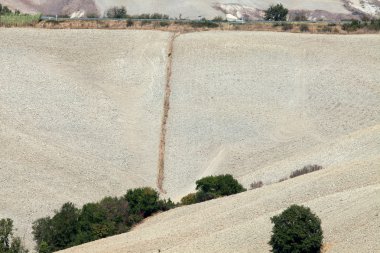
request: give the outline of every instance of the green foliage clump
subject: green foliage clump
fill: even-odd
[[[181,199],[181,204],[184,205],[189,205],[197,203],[197,198],[196,193],[191,193],[185,196]]]
[[[247,190],[236,180],[231,176],[233,175],[225,174],[227,175],[211,176],[205,177],[197,181],[196,182],[196,187],[197,193],[191,193],[181,199],[181,205],[188,205],[202,202],[221,197],[239,193]]]
[[[125,7],[123,6],[117,7],[119,6],[116,6],[111,8],[106,11],[106,15],[108,18],[123,19],[128,17],[127,15],[127,11]]]
[[[269,243],[272,247],[272,252],[277,253],[319,253],[322,246],[323,234],[320,220],[309,208],[302,206],[292,205],[279,215],[271,218],[272,223],[274,223],[271,239]]]
[[[344,23],[342,26],[342,30],[349,32],[352,32],[357,30],[363,27],[360,21],[356,20],[353,20],[349,23]]]
[[[60,210],[55,212],[55,216],[38,219],[33,224],[33,232],[34,238],[37,243],[37,251],[41,253],[48,253],[114,235],[126,232],[133,226],[145,218],[159,211],[167,211],[176,205],[170,200],[160,200],[158,192],[151,188],[136,188],[138,189],[129,190],[125,196],[120,198],[114,197],[107,197],[96,203],[90,203],[86,204],[80,209],[76,208],[72,203],[65,203]]]
[[[24,247],[20,238],[18,237],[13,236],[13,221],[10,219],[1,219],[0,222],[0,253],[28,253],[28,250],[24,248]]]
[[[282,4],[279,4],[275,5],[271,5],[265,12],[264,20],[275,21],[285,21],[288,13],[288,9],[284,8]]]

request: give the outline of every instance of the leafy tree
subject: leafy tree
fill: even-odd
[[[125,194],[125,199],[126,199],[129,205],[131,213],[138,215],[140,215],[145,218],[158,211],[159,209],[158,201],[159,199],[159,193],[155,190],[149,187],[144,187],[146,188],[140,188],[128,190],[126,196]]]
[[[52,243],[52,236],[53,230],[52,225],[52,221],[50,217],[44,217],[46,218],[41,218],[35,221],[32,226],[34,239],[37,243],[37,251],[43,253],[48,252],[52,252],[53,250],[48,244],[48,242]]]
[[[127,11],[125,7],[124,6],[120,6],[120,7],[115,6],[107,10],[106,15],[109,18],[113,18],[120,19],[127,18]]]
[[[227,175],[211,176],[205,177],[197,181],[196,182],[197,198],[198,200],[203,201],[223,196],[226,196],[239,193],[247,190],[235,179],[229,174],[225,174]]]
[[[0,222],[0,253],[27,253],[28,251],[29,250],[25,249],[20,238],[18,237],[14,237],[13,234],[13,221],[10,219],[1,219]]]
[[[272,223],[274,223],[273,232],[271,239],[269,243],[272,247],[272,252],[277,253],[319,253],[322,245],[323,235],[320,219],[308,208],[303,206],[292,205],[279,215],[271,218]]]
[[[53,232],[52,239],[55,246],[59,249],[63,249],[74,245],[76,235],[78,226],[79,211],[73,203],[68,202],[63,205],[59,212],[56,213],[52,219]]]
[[[285,21],[288,13],[288,9],[284,8],[282,4],[278,4],[276,5],[272,5],[265,11],[265,15],[264,19],[266,20],[275,21]]]

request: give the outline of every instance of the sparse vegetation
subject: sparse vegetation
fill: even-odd
[[[28,253],[28,251],[24,246],[22,241],[20,237],[15,237],[13,234],[13,220],[9,219],[1,219],[0,222],[0,253]]]
[[[250,190],[258,188],[260,188],[264,185],[262,181],[256,181],[250,184]]]
[[[213,18],[212,21],[217,22],[222,22],[226,20],[221,16],[217,16]]]
[[[323,167],[319,165],[306,165],[301,169],[294,171],[291,173],[290,178],[292,178],[309,173],[323,169]]]
[[[134,25],[134,21],[130,19],[128,19],[127,21],[127,25],[126,23],[127,27],[132,27]]]
[[[288,13],[288,9],[284,8],[282,4],[275,4],[277,5],[272,5],[265,11],[265,15],[264,19],[266,20],[273,21],[285,21]]]
[[[309,26],[306,24],[301,24],[299,28],[301,32],[308,32],[309,30]]]
[[[208,20],[204,20],[206,19],[199,21],[194,21],[190,22],[191,27],[196,28],[215,28],[219,26],[218,24],[212,21]]]
[[[282,24],[281,22],[282,30],[284,31],[288,31],[293,29],[293,24],[287,22],[283,22]]]
[[[272,217],[271,220],[274,225],[270,242],[269,243],[272,247],[272,252],[277,253],[292,253],[296,252],[319,253],[322,246],[323,234],[320,220],[309,208],[302,206],[292,205],[280,214],[280,215]]]
[[[160,21],[159,23],[161,27],[167,27],[171,24],[169,22],[165,21]]]

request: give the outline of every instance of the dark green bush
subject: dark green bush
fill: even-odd
[[[37,243],[37,251],[40,252],[48,253],[113,235],[126,232],[133,226],[145,218],[154,213],[160,211],[165,211],[175,207],[175,204],[170,200],[160,200],[158,192],[151,188],[136,188],[138,189],[129,190],[125,196],[120,198],[107,197],[96,203],[89,203],[84,205],[81,209],[77,209],[72,203],[65,203],[60,210],[55,212],[55,214],[52,218],[48,217],[39,219],[33,223],[33,232],[34,238]]]
[[[272,5],[265,11],[265,15],[264,19],[266,20],[273,21],[285,21],[288,13],[288,9],[284,8],[282,4],[278,4],[276,5]]]
[[[198,202],[200,202],[220,197],[235,194],[242,192],[247,190],[236,180],[231,176],[233,175],[225,174],[227,175],[211,176],[205,177],[197,181],[196,182],[196,188],[197,192],[196,196]]]
[[[191,193],[185,196],[181,199],[181,204],[184,205],[189,205],[197,203],[197,200],[196,193]]]
[[[29,250],[25,249],[20,238],[18,237],[14,237],[13,234],[13,220],[9,219],[1,219],[0,222],[0,253],[27,253],[28,251]]]
[[[292,205],[279,215],[271,218],[272,223],[274,223],[271,239],[269,243],[272,247],[272,252],[277,253],[319,253],[322,246],[323,234],[320,220],[309,208],[302,206]]]

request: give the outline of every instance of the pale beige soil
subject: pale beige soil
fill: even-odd
[[[166,125],[163,189],[168,193],[162,197],[180,198],[193,190],[196,179],[212,174],[231,173],[246,187],[255,180],[262,180],[266,185],[261,189],[193,206],[179,208],[151,218],[127,234],[74,248],[72,252],[155,252],[159,249],[169,252],[267,252],[271,226],[269,218],[293,203],[307,204],[321,217],[331,252],[375,252],[380,249],[378,242],[380,165],[380,35],[320,35],[255,32],[213,32],[181,34],[175,39],[171,55],[170,104]],[[123,195],[129,187],[156,186],[168,55],[171,33],[146,31],[2,29],[1,29],[0,31],[0,216],[13,218],[19,231],[31,245],[31,221],[50,214],[67,200],[79,205],[109,195]],[[309,163],[324,165],[325,170],[276,184],[278,180]]]
[[[270,218],[288,206],[295,203],[308,206],[321,218],[324,235],[324,243],[329,246],[328,252],[350,252],[355,253],[379,252],[380,248],[379,238],[380,211],[380,156],[378,155],[370,160],[358,162],[341,166],[333,166],[321,171],[233,196],[172,210],[149,219],[129,233],[82,245],[62,252],[67,253],[95,253],[160,252],[193,252],[270,252],[268,243],[271,233],[271,226]]]
[[[145,185],[154,187],[156,183],[159,139],[167,54],[167,44],[170,34],[161,32],[123,31],[106,31],[94,30],[80,31],[68,30],[62,31],[27,29],[0,29],[0,187],[0,217],[12,217],[20,233],[30,240],[31,224],[36,218],[47,215],[67,201],[72,201],[77,204],[98,200],[107,195],[121,195],[126,193],[127,189]]]

